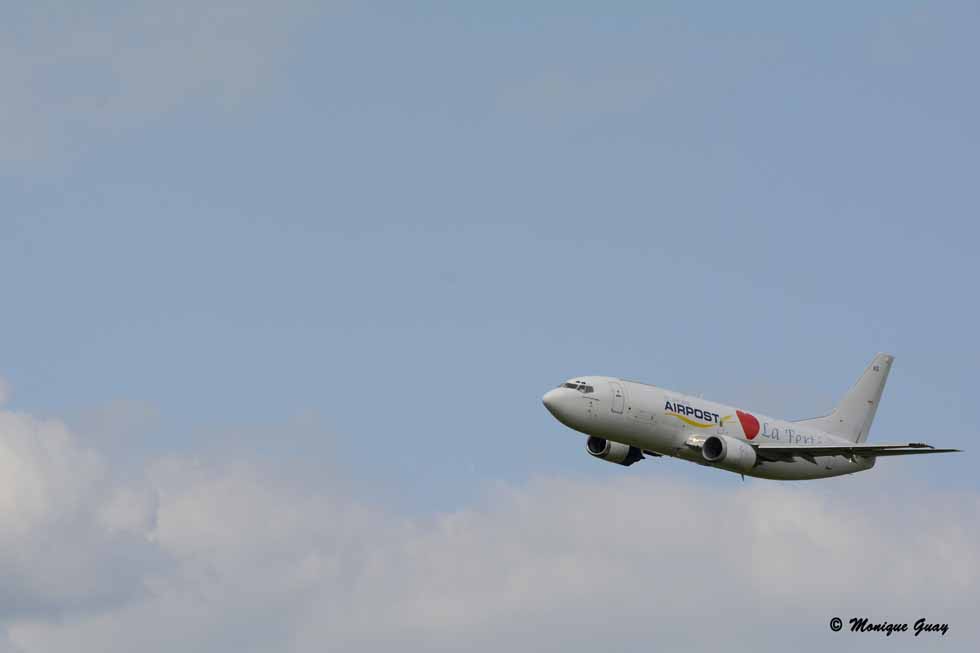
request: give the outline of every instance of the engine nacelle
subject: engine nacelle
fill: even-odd
[[[611,462],[625,466],[629,466],[645,457],[639,448],[620,443],[609,441],[605,439],[594,436],[590,436],[587,441],[587,451],[593,456]]]
[[[711,435],[705,439],[701,449],[702,455],[705,461],[716,466],[733,471],[744,473],[752,470],[755,465],[757,458],[756,452],[752,446],[741,440],[722,435]]]

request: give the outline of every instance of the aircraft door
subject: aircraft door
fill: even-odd
[[[625,401],[625,395],[624,390],[621,384],[617,382],[610,382],[612,393],[611,411],[618,414],[622,414],[623,412]]]

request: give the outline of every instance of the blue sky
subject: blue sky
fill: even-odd
[[[5,280],[1,375],[10,387],[6,410],[65,421],[79,448],[99,456],[107,479],[143,479],[164,460],[254,466],[306,497],[336,491],[422,522],[490,503],[501,484],[524,491],[543,478],[575,479],[604,489],[624,476],[725,492],[741,484],[737,477],[665,460],[622,470],[586,457],[580,439],[553,421],[539,404],[542,392],[572,374],[595,373],[635,378],[794,419],[828,410],[878,350],[897,357],[871,440],[921,440],[971,450],[978,434],[972,397],[978,365],[975,257],[980,94],[974,83],[976,4],[895,2],[812,6],[615,3],[495,3],[487,5],[286,2],[281,7],[99,3],[97,11],[70,13],[55,4],[5,11],[3,74],[11,90],[0,120],[1,274]],[[872,474],[839,482],[877,493],[908,482],[923,492],[955,492],[973,506],[980,488],[969,455],[883,461]],[[834,491],[828,482],[806,487],[820,501]]]

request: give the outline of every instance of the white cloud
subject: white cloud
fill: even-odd
[[[330,486],[305,487],[274,478],[255,462],[206,463],[175,458],[156,461],[141,480],[124,484],[112,479],[104,459],[80,447],[63,424],[0,412],[0,545],[0,608],[10,646],[23,651],[319,650],[458,650],[463,642],[468,650],[640,650],[722,646],[753,651],[783,648],[790,640],[802,651],[872,643],[829,632],[829,617],[863,615],[892,621],[922,617],[947,620],[958,645],[980,642],[972,611],[978,600],[980,505],[977,495],[905,489],[897,477],[879,476],[798,485],[752,482],[708,487],[664,473],[655,461],[646,470],[630,469],[613,481],[546,479],[492,490],[482,504],[424,518],[407,518]]]
[[[38,420],[24,414],[0,411],[0,621],[23,617],[46,618],[76,611],[96,610],[125,601],[142,591],[142,578],[146,570],[163,563],[163,556],[147,542],[139,528],[106,528],[105,514],[113,499],[104,461],[94,452],[83,449],[59,420]],[[143,515],[142,524],[152,522],[152,515]]]

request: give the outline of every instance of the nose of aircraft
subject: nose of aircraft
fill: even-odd
[[[545,407],[554,415],[556,414],[558,403],[558,395],[560,394],[558,389],[553,389],[543,395],[542,400]]]

